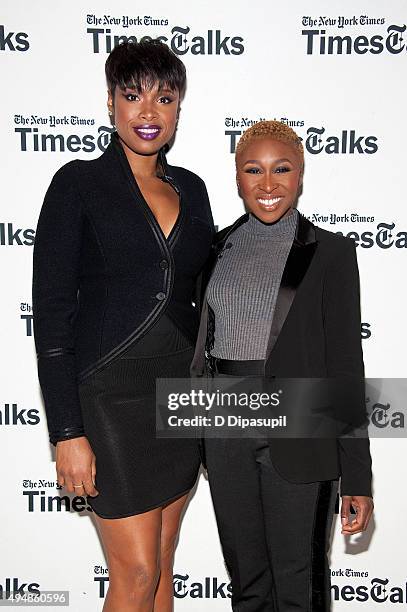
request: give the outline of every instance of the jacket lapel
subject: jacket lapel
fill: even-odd
[[[299,214],[295,237],[286,262],[281,281],[277,297],[274,314],[267,346],[266,357],[267,361],[275,345],[290,310],[298,288],[308,269],[316,249],[317,243],[314,225],[303,216]]]

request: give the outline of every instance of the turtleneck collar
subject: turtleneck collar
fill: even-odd
[[[294,236],[298,220],[299,213],[296,209],[292,209],[292,212],[283,217],[274,223],[268,224],[263,222],[250,212],[249,217],[247,222],[241,226],[244,231],[260,237],[262,236],[274,239],[275,240],[281,239],[282,240],[290,238]]]

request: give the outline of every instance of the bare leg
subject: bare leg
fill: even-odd
[[[187,499],[188,493],[163,508],[162,513],[161,543],[160,550],[160,576],[154,602],[154,612],[173,612],[174,607],[173,596],[173,564],[175,549],[175,544],[179,530],[181,515]]]
[[[120,519],[104,519],[94,514],[106,554],[109,571],[109,587],[102,612],[152,612],[154,608],[154,597],[160,574],[160,545],[162,514],[162,509],[158,508],[148,512]]]

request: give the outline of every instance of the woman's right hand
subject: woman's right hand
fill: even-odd
[[[81,437],[58,441],[56,445],[56,461],[57,481],[60,486],[65,486],[68,492],[78,495],[86,495],[95,496],[99,494],[95,486],[96,466],[96,458],[86,436],[79,436]],[[82,485],[79,487],[74,485]]]

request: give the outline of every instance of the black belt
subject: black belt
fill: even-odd
[[[211,355],[210,360],[211,360],[211,364],[215,373],[224,374],[232,376],[252,376],[256,375],[260,376],[264,375],[265,360],[233,360],[217,358]]]

